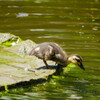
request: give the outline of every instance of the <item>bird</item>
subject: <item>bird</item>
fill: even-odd
[[[85,69],[82,63],[82,57],[77,54],[70,55],[68,56],[65,52],[57,43],[53,42],[44,42],[37,45],[37,46],[33,48],[29,54],[29,55],[39,57],[37,58],[42,59],[47,68],[50,69],[51,67],[47,64],[47,60],[51,60],[55,62],[59,65],[64,66],[62,67],[66,66],[65,67],[70,63],[72,63],[79,66],[81,69],[85,70]]]

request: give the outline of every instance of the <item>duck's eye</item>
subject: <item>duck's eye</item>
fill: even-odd
[[[76,61],[79,62],[80,62],[80,60],[75,58]]]

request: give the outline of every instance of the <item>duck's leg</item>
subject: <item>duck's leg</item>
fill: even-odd
[[[63,66],[60,64],[58,64],[56,70],[56,74],[59,75],[60,75],[61,72],[63,72]]]
[[[43,59],[43,61],[48,69],[50,69],[50,68],[45,59]]]

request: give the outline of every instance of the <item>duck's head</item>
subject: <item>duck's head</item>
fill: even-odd
[[[76,54],[72,55],[71,54],[68,58],[68,63],[72,63],[77,65],[84,70],[85,70],[85,69],[82,63],[82,59],[81,56],[80,56]]]

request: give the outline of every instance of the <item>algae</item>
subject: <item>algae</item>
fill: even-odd
[[[4,46],[9,47],[13,46],[21,42],[23,40],[18,36],[16,36],[9,33],[5,33],[4,35],[4,33],[0,33],[0,45]]]

